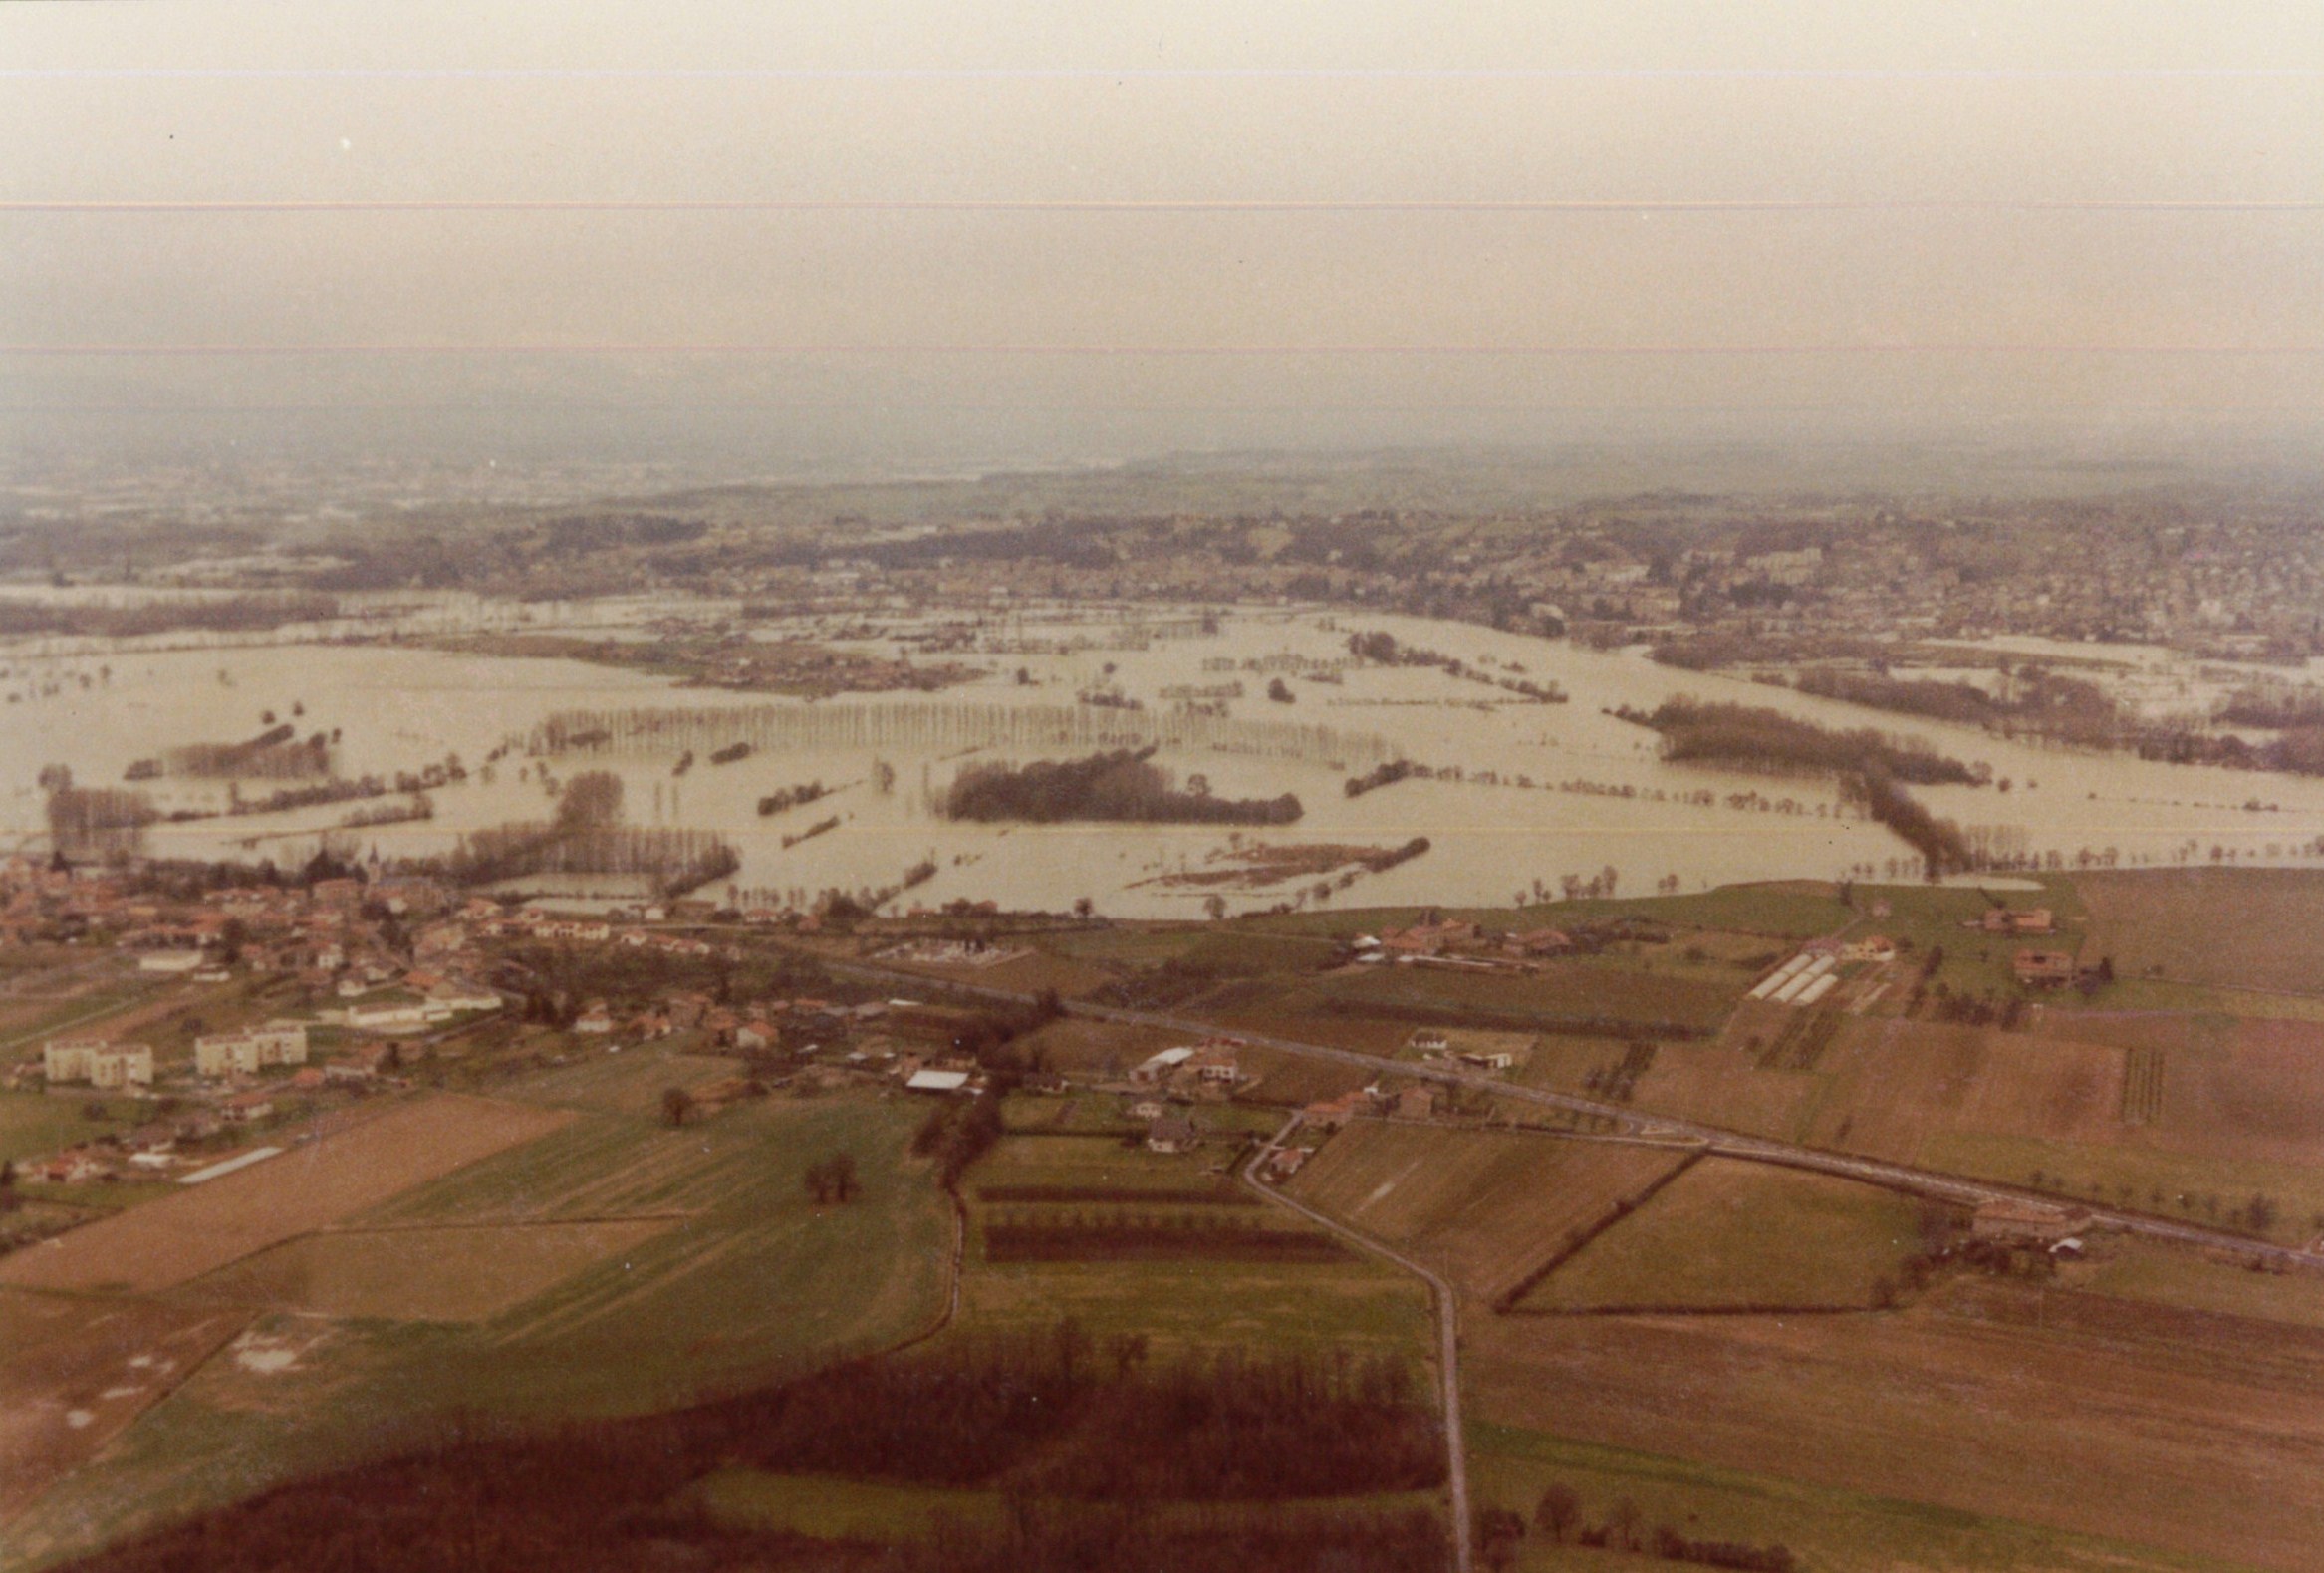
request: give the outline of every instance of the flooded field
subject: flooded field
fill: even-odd
[[[388,777],[457,759],[466,778],[429,791],[432,819],[341,830],[347,817],[397,797],[153,825],[146,842],[157,854],[302,862],[328,831],[383,859],[440,851],[476,828],[548,816],[557,785],[583,768],[622,774],[629,824],[716,830],[741,853],[734,885],[779,901],[896,884],[916,864],[937,866],[904,901],[979,900],[1060,910],[1085,897],[1113,916],[1194,916],[1215,895],[1236,911],[1288,902],[1494,904],[1614,870],[1621,895],[1767,878],[1895,873],[1908,851],[1883,828],[1843,810],[1832,785],[1664,764],[1654,734],[1604,712],[1683,694],[1773,706],[1832,726],[1880,726],[1992,769],[1995,786],[1920,789],[1924,802],[2005,850],[2142,863],[2307,863],[2324,826],[2324,781],[2160,764],[2007,742],[1974,729],[1897,717],[1770,687],[1466,625],[1341,612],[1075,607],[947,619],[904,613],[751,625],[756,639],[812,641],[844,653],[961,662],[986,674],[941,692],[853,693],[816,701],[675,684],[669,677],[565,658],[455,655],[404,644],[194,641],[108,650],[25,645],[0,653],[0,845],[37,847],[45,831],[42,770],[64,764],[80,786],[119,786],[135,763],[187,744],[242,742],[277,724],[333,736],[332,775]],[[964,763],[1049,758],[1154,739],[1160,764],[1227,799],[1297,794],[1306,814],[1292,827],[954,824],[932,807]],[[521,627],[647,639],[657,619],[726,615],[728,608],[628,603],[526,611]],[[701,726],[630,727],[606,742],[551,751],[549,720],[670,708],[706,712]],[[161,813],[216,810],[281,785],[166,776],[138,782]],[[1388,849],[1428,840],[1427,853],[1378,871],[1347,862],[1317,898],[1319,855],[1252,861],[1250,846]],[[405,632],[520,627],[514,609],[440,603],[413,612]],[[1462,664],[1387,666],[1353,660],[1348,636],[1377,630]],[[768,739],[738,761],[679,764],[683,737]],[[1434,772],[1349,797],[1344,784],[1387,757],[1411,759]],[[830,790],[816,801],[761,815],[761,799],[809,780]],[[1571,702],[1539,703],[1511,691],[1519,684],[1562,688]],[[2149,684],[2182,681],[2138,652]],[[568,893],[612,894],[587,880],[564,880]],[[1276,883],[1253,883],[1250,868],[1282,870]]]

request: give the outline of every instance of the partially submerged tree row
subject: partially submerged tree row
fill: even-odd
[[[1663,755],[1667,760],[1720,765],[1779,774],[1808,773],[1838,776],[1844,799],[1858,804],[1921,855],[1931,878],[1975,868],[1978,858],[1956,823],[1931,814],[1898,783],[1982,785],[1988,772],[1940,754],[1920,739],[1900,738],[1871,729],[1836,731],[1766,708],[1700,701],[1678,695],[1649,712],[1625,708],[1616,714],[1661,733]]]
[[[698,751],[706,754],[744,742],[759,750],[878,749],[946,752],[978,747],[1135,749],[1152,745],[1331,764],[1336,767],[1371,766],[1394,753],[1382,737],[1289,720],[1242,720],[1189,710],[1132,711],[1108,707],[916,702],[886,704],[778,704],[558,711],[545,719],[531,736],[535,749],[549,754],[596,749],[619,753]]]
[[[1617,714],[1658,731],[1663,736],[1663,757],[1672,761],[1721,764],[1773,773],[1843,774],[1875,771],[1896,780],[1922,784],[1979,784],[1980,772],[1959,760],[1942,755],[1921,739],[1899,737],[1868,728],[1839,732],[1770,708],[1701,701],[1682,695],[1670,698],[1650,713],[1626,709]]]

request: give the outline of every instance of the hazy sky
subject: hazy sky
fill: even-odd
[[[1116,457],[1178,447],[1549,439],[1608,430],[1690,433],[2019,426],[2312,427],[2324,404],[2324,6],[2296,3],[1782,4],[1683,3],[1061,5],[463,4],[7,5],[0,20],[0,432],[17,452],[123,439],[388,452],[670,455],[739,471]]]

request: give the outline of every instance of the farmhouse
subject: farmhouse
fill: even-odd
[[[2076,957],[2070,952],[2042,950],[2019,950],[2012,958],[2013,971],[2019,983],[2034,987],[2057,987],[2074,983],[2077,974]]]
[[[1841,957],[1842,961],[1884,963],[1894,960],[1898,952],[1896,942],[1887,936],[1871,935],[1844,945]]]
[[[1304,1122],[1328,1131],[1336,1131],[1348,1123],[1369,1101],[1363,1091],[1354,1091],[1329,1100],[1308,1105],[1302,1112]]]
[[[118,1089],[133,1086],[149,1086],[152,1080],[152,1052],[147,1046],[118,1045],[103,1039],[52,1039],[44,1045],[43,1069],[50,1084],[85,1081],[100,1089]]]
[[[1506,1072],[1529,1063],[1536,1041],[1530,1034],[1474,1029],[1449,1029],[1443,1035],[1447,1042],[1448,1057],[1465,1067],[1496,1074]]]
[[[2050,909],[2043,908],[2019,910],[1998,907],[1987,910],[1978,923],[1985,932],[2043,934],[2055,932],[2054,915]]]
[[[1198,1145],[1199,1135],[1191,1119],[1180,1111],[1166,1111],[1152,1122],[1148,1129],[1145,1145],[1150,1151],[1162,1154],[1180,1154],[1191,1150]]]
[[[102,1179],[108,1174],[107,1168],[96,1155],[84,1149],[74,1149],[51,1158],[45,1162],[28,1167],[25,1178],[36,1181],[61,1184],[82,1183]]]
[[[364,1049],[340,1055],[323,1067],[323,1075],[327,1084],[366,1084],[376,1079],[383,1069],[393,1063],[390,1057],[393,1051],[385,1045],[372,1045]]]
[[[266,1118],[275,1112],[271,1094],[261,1091],[251,1091],[228,1099],[221,1107],[225,1120],[237,1123],[246,1123]]]
[[[1508,933],[1502,939],[1503,949],[1514,955],[1529,957],[1545,957],[1565,954],[1575,948],[1571,936],[1558,928],[1547,927],[1538,929]]]
[[[236,1074],[252,1075],[269,1066],[306,1064],[309,1049],[306,1023],[278,1020],[237,1032],[199,1037],[195,1044],[195,1068],[201,1076],[215,1078]]]
[[[1187,1060],[1184,1068],[1200,1082],[1231,1087],[1241,1079],[1235,1054],[1231,1048],[1218,1045],[1205,1045]]]

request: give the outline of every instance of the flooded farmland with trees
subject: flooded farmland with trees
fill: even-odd
[[[636,601],[531,610],[481,604],[430,608],[367,636],[299,629],[254,642],[213,634],[55,647],[28,640],[4,658],[10,746],[0,758],[0,830],[19,847],[46,843],[57,784],[68,781],[77,813],[138,821],[95,830],[163,856],[298,866],[322,850],[369,865],[457,857],[502,828],[553,819],[566,784],[585,770],[618,777],[628,827],[703,833],[734,851],[709,894],[801,908],[834,891],[903,905],[993,901],[1005,908],[1168,917],[1330,903],[1490,905],[1584,889],[1635,894],[1774,878],[1914,877],[1923,857],[1815,760],[1700,757],[1638,719],[1677,700],[1775,712],[1836,734],[1876,731],[1903,748],[1953,763],[1903,787],[1934,819],[1952,822],[1973,870],[2313,863],[2324,828],[2324,780],[2182,765],[1996,736],[1991,731],[1553,640],[1420,618],[1315,609],[1053,605],[964,617],[917,611],[845,619],[738,619],[729,604]],[[1154,815],[946,811],[957,782],[1133,749],[1176,801],[1206,808]],[[786,693],[784,681],[726,681],[761,658],[778,672],[819,661],[845,672],[943,663],[967,675],[940,689]],[[501,887],[587,899],[640,894],[633,873],[570,868],[568,859]],[[1419,838],[1428,851],[1389,866],[1253,860],[1265,847],[1403,848]],[[515,654],[461,648],[478,626],[525,629]],[[652,654],[676,642],[726,663],[656,671]],[[2123,677],[2152,689],[2169,675],[2151,659],[2123,661]],[[793,805],[784,794],[812,779],[821,791]]]

